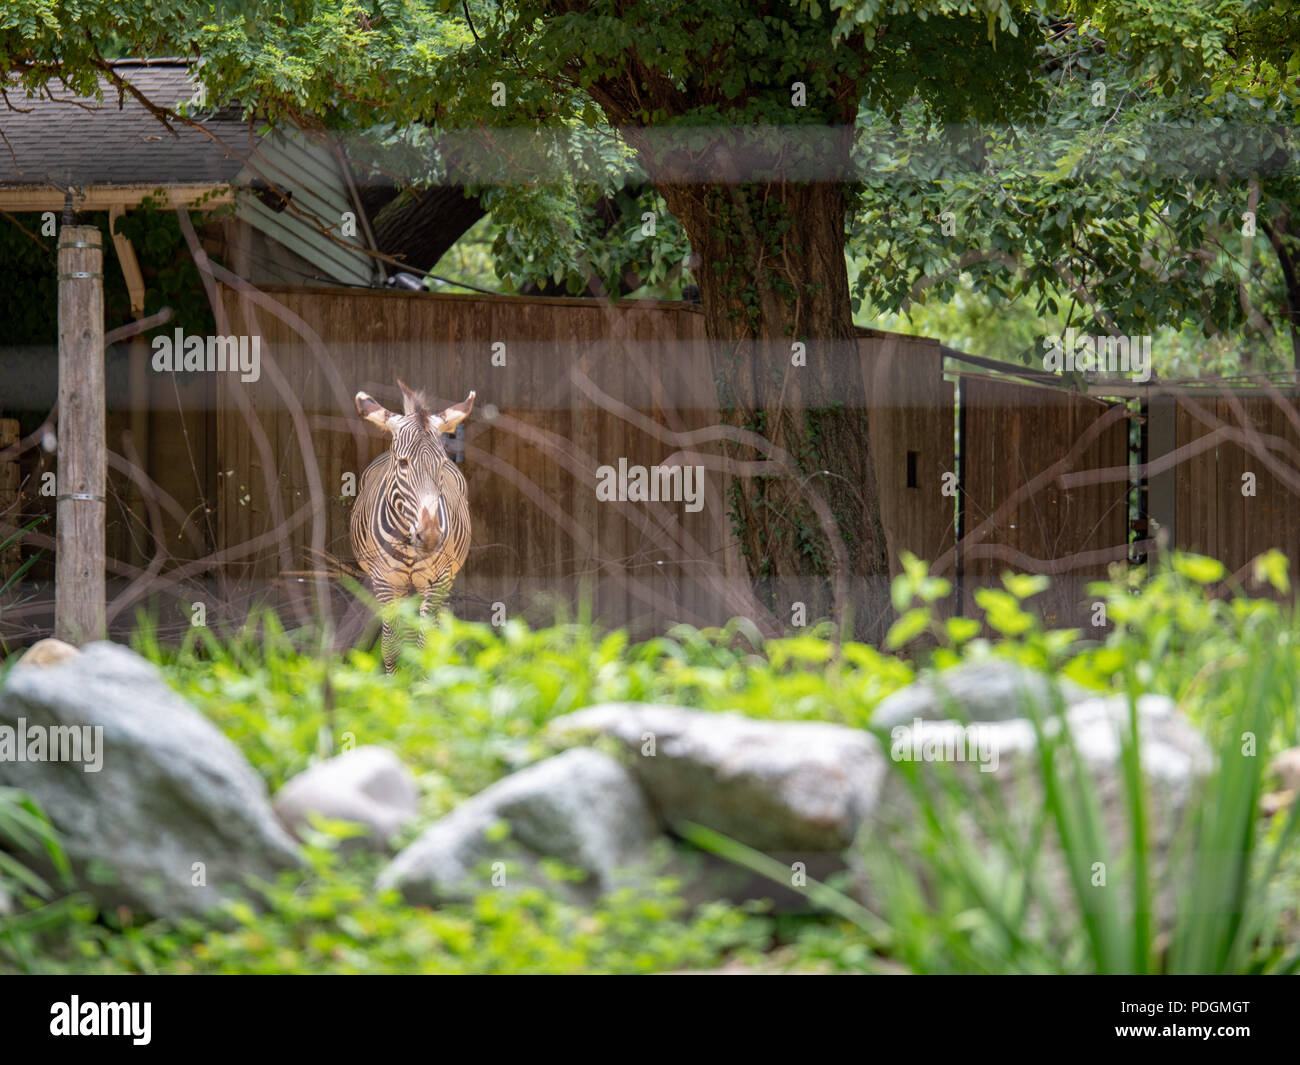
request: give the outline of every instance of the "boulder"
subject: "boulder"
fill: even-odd
[[[944,720],[963,717],[972,721],[1003,721],[1029,717],[1025,700],[1033,699],[1044,713],[1050,708],[1050,677],[1014,663],[998,660],[982,662],[964,663],[942,672],[928,675],[890,695],[879,703],[872,714],[871,727],[888,730],[903,725],[910,725],[916,720]],[[1097,695],[1068,680],[1059,679],[1057,683],[1065,705],[1072,705]]]
[[[366,835],[347,840],[348,844],[366,842],[378,847],[384,846],[397,830],[415,815],[418,796],[414,780],[399,758],[388,750],[373,746],[362,746],[320,762],[292,778],[275,795],[272,806],[281,823],[295,837],[302,839],[309,829],[312,816],[362,825]]]
[[[268,879],[301,861],[295,844],[277,821],[267,800],[265,784],[232,743],[212,724],[171,690],[155,667],[124,647],[101,641],[53,665],[16,664],[0,693],[0,784],[22,788],[36,800],[58,830],[78,886],[103,907],[125,906],[161,917],[206,913],[230,896],[243,893],[250,878]]]
[[[612,740],[668,825],[683,821],[695,822],[762,851],[799,858],[820,854],[838,854],[850,845],[862,820],[873,810],[887,767],[878,741],[866,731],[828,723],[762,721],[735,714],[638,703],[615,703],[593,706],[555,719],[548,728],[549,738],[568,745],[604,737]]]
[[[502,779],[465,802],[431,826],[391,861],[377,878],[378,889],[397,888],[409,903],[430,905],[449,900],[468,898],[496,887],[510,887],[543,881],[538,865],[548,857],[587,876],[581,884],[551,886],[584,901],[615,886],[647,860],[659,827],[634,778],[614,759],[595,751],[578,749],[550,758]]]
[[[946,832],[993,853],[1007,853],[991,845],[986,821],[974,811],[987,811],[985,787],[991,782],[1002,807],[1001,822],[1023,846],[1012,860],[1017,870],[1030,850],[1032,827],[1045,808],[1037,733],[1030,719],[968,723],[957,721],[926,721],[892,730],[889,755],[895,762],[916,761],[923,781],[938,788],[930,762],[947,762],[967,797],[949,808],[959,811]],[[1166,696],[1142,695],[1137,702],[1140,760],[1145,784],[1147,848],[1159,881],[1182,815],[1198,784],[1213,770],[1214,758],[1207,742]],[[1121,760],[1122,738],[1130,727],[1129,704],[1123,695],[1092,698],[1068,707],[1063,718],[1048,714],[1043,721],[1046,734],[1057,737],[1066,726],[1099,802],[1110,853],[1111,883],[1123,883],[1122,867],[1128,858],[1130,828]],[[921,824],[915,798],[900,772],[890,772],[873,823],[865,829],[854,854],[858,894],[870,900],[875,856],[908,854],[913,831]],[[1041,868],[1053,897],[1061,901],[1074,897],[1056,839],[1055,823],[1048,821]],[[1058,747],[1057,764],[1066,794],[1077,795],[1066,750]],[[1164,917],[1170,915],[1171,894],[1158,901]],[[1089,855],[1090,863],[1107,861],[1107,855]]]

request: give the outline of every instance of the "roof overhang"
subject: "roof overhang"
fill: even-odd
[[[201,210],[230,204],[234,198],[234,190],[228,185],[194,184],[171,185],[117,185],[95,186],[74,189],[73,206],[77,212],[107,211],[114,208],[130,211],[145,200],[161,194],[168,207],[186,206]],[[64,205],[64,192],[49,185],[0,185],[0,210],[14,212],[61,211]]]

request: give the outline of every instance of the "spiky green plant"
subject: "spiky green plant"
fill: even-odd
[[[1269,752],[1293,743],[1300,633],[1293,611],[1268,600],[1213,600],[1205,589],[1223,578],[1222,568],[1211,560],[1182,556],[1149,580],[1125,578],[1095,587],[1118,624],[1103,645],[1080,654],[1071,645],[1079,634],[1046,633],[1022,602],[1046,586],[1039,580],[1007,576],[1004,589],[984,589],[978,596],[988,625],[1003,635],[1000,652],[1091,680],[1106,679],[1128,698],[1129,715],[1120,737],[1123,839],[1110,838],[1097,785],[1075,745],[1058,688],[1046,708],[1023,701],[1038,738],[1028,805],[1014,810],[991,780],[976,772],[974,784],[947,765],[894,762],[917,813],[902,834],[869,837],[869,906],[819,883],[805,889],[812,903],[858,925],[875,948],[918,973],[1295,973],[1300,967],[1296,929],[1283,933],[1300,871],[1294,844],[1300,825],[1300,806],[1270,822],[1260,814]],[[1140,759],[1139,693],[1161,689],[1179,696],[1215,746],[1215,765],[1182,811],[1181,826],[1162,862],[1153,856],[1150,791]],[[789,870],[742,845],[696,826],[684,826],[683,833],[697,844],[789,886]],[[1284,572],[1272,557],[1259,569],[1278,592],[1290,591]],[[1060,896],[1044,856],[1059,852],[1069,890]],[[906,628],[943,634],[948,626],[928,617]],[[1097,890],[1098,861],[1110,872],[1110,889]],[[903,579],[916,586],[926,578],[913,561]]]

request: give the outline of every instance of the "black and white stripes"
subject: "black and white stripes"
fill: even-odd
[[[437,614],[468,554],[470,527],[466,482],[458,467],[447,454],[441,434],[451,434],[472,410],[475,394],[472,390],[466,400],[434,415],[427,407],[422,393],[414,393],[399,381],[403,397],[403,414],[392,413],[363,391],[356,394],[357,412],[392,436],[392,446],[367,467],[362,475],[350,525],[352,548],[380,603],[387,604],[409,595],[422,596],[420,615]],[[393,671],[398,651],[398,639],[389,622],[384,622],[382,646],[386,670]]]

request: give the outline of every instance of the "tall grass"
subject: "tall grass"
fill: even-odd
[[[25,971],[34,967],[40,933],[65,925],[80,901],[74,896],[59,896],[59,890],[66,888],[70,867],[53,826],[30,796],[18,788],[0,787],[0,962],[7,961]],[[55,883],[33,870],[33,864],[53,868]]]

